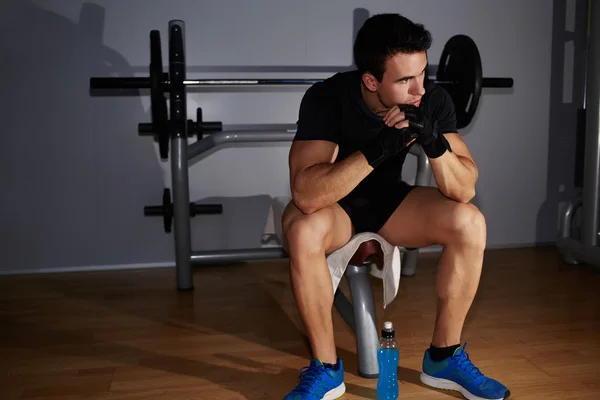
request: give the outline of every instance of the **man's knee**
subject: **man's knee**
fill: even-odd
[[[324,215],[320,213],[304,214],[291,203],[284,213],[282,219],[282,228],[285,241],[285,246],[290,256],[295,258],[299,255],[303,255],[324,254],[326,249],[325,239],[329,228]]]
[[[479,209],[474,205],[470,203],[457,203],[452,213],[450,221],[451,231],[451,240],[457,241],[464,245],[478,248],[483,250],[486,245],[487,228],[485,218]]]

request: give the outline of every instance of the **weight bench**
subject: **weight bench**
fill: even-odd
[[[377,325],[373,294],[368,274],[381,278],[377,268],[371,268],[376,264],[383,262],[383,254],[381,244],[377,241],[385,239],[378,236],[378,240],[369,240],[362,243],[355,252],[347,266],[344,275],[348,283],[352,302],[339,289],[335,291],[334,302],[335,307],[354,332],[356,337],[359,376],[372,379],[377,378],[379,373],[377,357],[377,351],[379,343],[379,330]],[[413,145],[409,153],[417,156],[417,168],[415,186],[430,186],[431,178],[429,160],[418,145]],[[277,238],[282,243],[281,217],[284,209],[292,198],[286,197],[279,197],[274,200],[272,208],[273,213],[272,217]],[[400,248],[402,256],[402,275],[411,276],[415,274],[418,255],[418,249],[412,250]],[[343,251],[343,247],[337,251]]]

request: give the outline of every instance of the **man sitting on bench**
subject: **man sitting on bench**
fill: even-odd
[[[457,131],[454,106],[447,92],[426,79],[427,52],[431,44],[431,35],[421,24],[417,24],[398,14],[380,14],[369,18],[358,32],[354,45],[355,71],[339,73],[310,87],[302,99],[296,135],[289,154],[292,201],[287,205],[282,217],[284,244],[290,258],[290,276],[295,299],[310,340],[313,359],[303,371],[299,385],[286,396],[287,400],[336,399],[345,392],[342,360],[336,354],[332,318],[334,295],[326,255],[342,247],[358,232],[375,232],[393,245],[409,248],[443,245],[437,277],[438,308],[431,345],[424,353],[422,382],[433,387],[458,390],[469,399],[506,399],[510,393],[504,385],[483,375],[471,362],[460,340],[464,321],[478,288],[486,242],[486,222],[481,212],[470,202],[474,196],[478,170],[469,150]],[[437,187],[413,187],[402,180],[402,167],[410,147],[417,142],[428,156]]]

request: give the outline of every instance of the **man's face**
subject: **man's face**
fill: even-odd
[[[425,52],[411,54],[398,54],[388,59],[382,81],[377,83],[377,94],[380,102],[385,106],[390,108],[398,104],[413,104],[418,106],[425,91],[424,87],[425,69],[427,65],[427,57]]]

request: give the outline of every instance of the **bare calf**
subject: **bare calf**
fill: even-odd
[[[337,357],[335,348],[332,317],[332,311],[334,296],[332,281],[326,261],[326,255],[342,247],[352,236],[352,225],[347,215],[339,205],[335,204],[312,213],[306,214],[299,210],[294,203],[290,202],[283,213],[282,220],[283,232],[285,241],[284,246],[289,254],[290,262],[290,276],[294,296],[310,342],[313,356],[325,363],[335,364]]]
[[[486,244],[486,227],[485,218],[475,205],[468,203],[459,203],[444,196],[435,188],[415,188],[407,197],[380,231],[382,236],[395,245],[409,247],[424,247],[432,245],[443,245],[443,249],[439,262],[436,289],[438,300],[437,316],[432,342],[435,347],[443,347],[459,344],[464,321],[474,299],[478,287],[482,269],[484,252]]]

